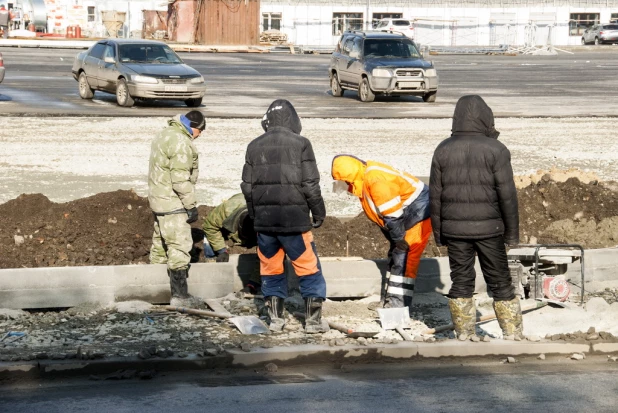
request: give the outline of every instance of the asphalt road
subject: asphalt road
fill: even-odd
[[[464,94],[479,94],[484,96],[498,117],[588,116],[615,116],[618,105],[617,48],[608,47],[574,54],[561,53],[556,56],[496,56],[472,55],[429,56],[435,61],[441,81],[437,103],[429,104],[415,97],[381,98],[372,103],[361,103],[354,91],[346,91],[343,98],[331,97],[327,72],[330,55],[305,55],[226,53],[218,54],[180,53],[181,57],[205,76],[209,88],[202,108],[210,117],[260,117],[273,99],[287,98],[295,104],[302,117],[350,118],[451,117],[456,100]],[[115,96],[97,92],[93,101],[81,100],[77,92],[77,82],[72,78],[71,67],[76,50],[1,48],[7,72],[5,80],[0,86],[0,112],[7,115],[35,114],[39,115],[166,116],[186,110],[182,103],[161,102],[142,104],[130,109],[116,106]]]
[[[229,370],[160,375],[151,380],[95,381],[71,379],[0,385],[0,405],[4,412],[18,413],[47,412],[171,412],[292,412],[444,412],[494,412],[541,411],[548,413],[583,412],[614,412],[618,410],[616,374],[618,370],[618,363],[608,363],[604,357],[576,362],[562,357],[540,361],[533,358],[516,364],[504,364],[498,359],[474,363],[466,360],[450,361],[443,360],[382,365],[310,366],[280,369],[277,373]]]

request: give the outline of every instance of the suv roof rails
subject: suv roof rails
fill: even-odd
[[[356,34],[365,35],[365,32],[364,31],[356,30],[348,30],[344,31],[344,35],[346,33],[351,33]]]

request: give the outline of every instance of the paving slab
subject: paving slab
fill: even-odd
[[[0,301],[3,308],[47,308],[72,307],[84,303],[98,303],[106,305],[115,301],[140,300],[155,303],[169,303],[170,293],[169,280],[165,265],[127,265],[123,266],[59,267],[15,269],[0,269]],[[224,263],[192,264],[189,280],[189,293],[205,298],[218,298],[234,292],[234,266]]]

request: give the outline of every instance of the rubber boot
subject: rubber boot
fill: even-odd
[[[327,322],[321,318],[323,299],[314,297],[305,298],[305,332],[309,334],[320,333],[324,333],[329,331],[330,329]]]
[[[514,340],[519,341],[524,340],[522,315],[519,296],[509,301],[494,301],[493,306],[501,329],[505,340]]]
[[[270,321],[269,326],[270,331],[277,332],[281,332],[285,324],[285,321],[283,317],[284,307],[284,299],[280,297],[274,296],[265,297],[265,308],[267,309],[268,317]]]
[[[476,342],[481,340],[476,334],[476,312],[475,303],[473,298],[456,298],[454,299],[450,299],[448,304],[457,338],[461,341],[471,340]]]
[[[188,292],[188,286],[187,282],[188,274],[188,269],[172,270],[168,269],[168,275],[170,279],[171,298],[170,303],[171,306],[188,308],[203,308],[204,306],[203,300],[197,297],[191,296]]]

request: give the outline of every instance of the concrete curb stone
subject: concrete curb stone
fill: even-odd
[[[385,362],[417,358],[455,358],[552,354],[559,354],[590,353],[591,345],[585,344],[546,342],[536,343],[493,340],[488,343],[464,343],[452,340],[435,343],[422,343],[402,342],[390,345],[374,345],[364,346],[348,345],[341,347],[332,347],[325,345],[305,345],[271,348],[253,348],[248,352],[237,349],[228,350],[216,356],[204,357],[189,355],[185,357],[155,358],[144,360],[134,357],[124,358],[116,357],[100,360],[79,361],[71,360],[44,360],[28,362],[0,362],[0,378],[19,375],[33,377],[51,376],[61,374],[78,375],[111,373],[120,370],[155,370],[159,372],[224,368],[233,368],[262,367],[270,363],[278,365],[305,365],[321,363],[370,363],[378,361]],[[592,345],[593,351],[618,353],[618,343],[600,343]]]

